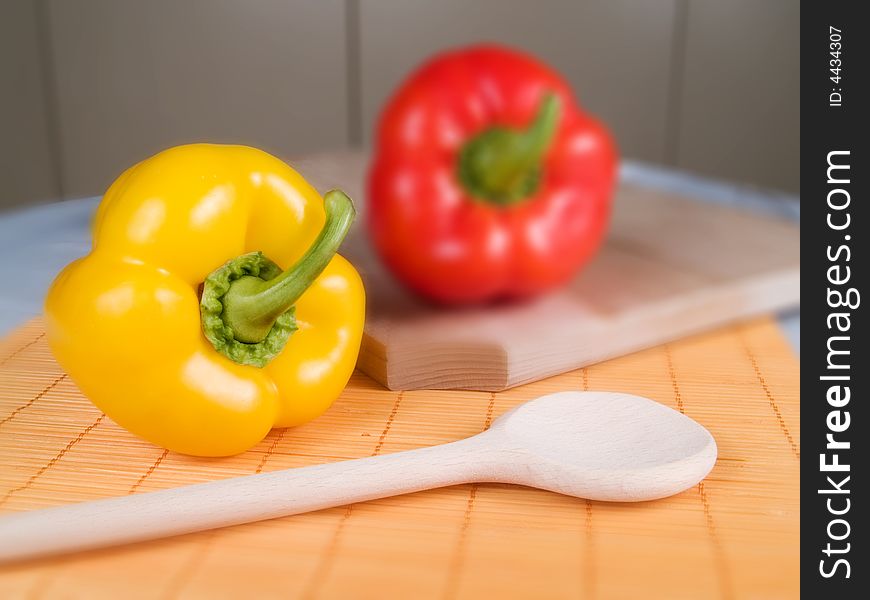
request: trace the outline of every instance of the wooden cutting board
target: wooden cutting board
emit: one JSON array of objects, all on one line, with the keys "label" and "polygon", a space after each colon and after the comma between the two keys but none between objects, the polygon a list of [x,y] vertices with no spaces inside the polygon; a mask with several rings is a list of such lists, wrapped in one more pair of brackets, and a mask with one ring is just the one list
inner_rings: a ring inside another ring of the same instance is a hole
[{"label": "wooden cutting board", "polygon": [[[566,290],[519,305],[453,310],[433,307],[405,292],[379,263],[360,226],[355,229],[342,251],[362,272],[366,285],[369,310],[358,368],[391,390],[464,389],[498,391],[635,351],[753,315],[799,304],[799,227],[793,222],[623,183],[617,191],[609,237],[596,258]],[[345,154],[295,160],[290,162],[322,191],[339,186],[356,199],[359,212],[364,212],[365,155]]]}]

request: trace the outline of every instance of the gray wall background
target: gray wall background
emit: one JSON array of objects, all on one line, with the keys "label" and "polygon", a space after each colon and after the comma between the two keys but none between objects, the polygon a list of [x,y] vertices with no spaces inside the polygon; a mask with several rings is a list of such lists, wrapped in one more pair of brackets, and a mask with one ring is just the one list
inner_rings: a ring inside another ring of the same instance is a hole
[{"label": "gray wall background", "polygon": [[572,82],[583,106],[609,123],[625,156],[720,178],[799,193],[799,3],[795,0],[175,0],[0,0],[0,209],[35,202],[100,194],[125,167],[169,145],[197,140],[254,144],[281,156],[369,145],[378,108],[405,74],[431,53],[443,48],[480,41],[501,41],[529,50],[555,66]]}]

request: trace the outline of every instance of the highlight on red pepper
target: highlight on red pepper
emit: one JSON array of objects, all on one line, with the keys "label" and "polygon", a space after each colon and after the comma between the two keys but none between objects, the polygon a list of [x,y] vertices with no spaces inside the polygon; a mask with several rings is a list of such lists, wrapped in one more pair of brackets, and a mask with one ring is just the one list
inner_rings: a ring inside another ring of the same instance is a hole
[{"label": "highlight on red pepper", "polygon": [[607,128],[580,108],[565,80],[553,70],[527,54],[500,46],[484,45],[447,52],[437,56],[410,75],[389,100],[379,119],[374,159],[369,171],[367,225],[378,254],[396,277],[421,296],[446,304],[478,303],[497,299],[527,297],[552,289],[570,280],[592,257],[605,236],[616,172],[617,151]]}]

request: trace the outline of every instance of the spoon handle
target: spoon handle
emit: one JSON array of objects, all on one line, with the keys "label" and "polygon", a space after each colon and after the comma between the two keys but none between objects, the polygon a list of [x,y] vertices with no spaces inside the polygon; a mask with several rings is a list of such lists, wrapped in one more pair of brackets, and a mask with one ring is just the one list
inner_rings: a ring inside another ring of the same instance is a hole
[{"label": "spoon handle", "polygon": [[488,452],[474,437],[453,443],[372,457],[221,480],[160,491],[80,503],[61,507],[31,511],[0,517],[0,562],[96,548],[165,537],[323,509],[363,501],[478,480],[488,476]]}]

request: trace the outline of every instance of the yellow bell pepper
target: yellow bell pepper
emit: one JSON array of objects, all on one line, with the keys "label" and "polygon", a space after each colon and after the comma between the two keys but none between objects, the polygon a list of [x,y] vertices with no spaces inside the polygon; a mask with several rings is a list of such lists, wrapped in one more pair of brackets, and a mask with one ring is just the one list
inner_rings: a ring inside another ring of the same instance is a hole
[{"label": "yellow bell pepper", "polygon": [[201,456],[221,456],[239,453],[258,443],[272,428],[298,425],[321,415],[339,395],[351,375],[359,349],[364,321],[364,289],[357,271],[336,252],[354,217],[353,205],[344,193],[334,190],[322,197],[297,172],[275,157],[250,147],[197,144],[168,149],[128,169],[110,186],[96,213],[91,254],[68,265],[53,282],[44,305],[48,340],[55,357],[88,398],[118,424],[144,439],[174,451]]}]

